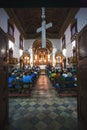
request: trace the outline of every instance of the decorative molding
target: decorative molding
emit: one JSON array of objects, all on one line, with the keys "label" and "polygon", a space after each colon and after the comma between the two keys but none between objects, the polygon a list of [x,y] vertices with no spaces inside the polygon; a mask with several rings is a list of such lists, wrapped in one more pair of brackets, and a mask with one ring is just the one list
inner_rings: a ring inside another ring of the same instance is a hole
[{"label": "decorative molding", "polygon": [[59,56],[63,59],[65,59],[65,57],[60,50],[58,50],[55,55],[55,58]]},{"label": "decorative molding", "polygon": [[18,64],[18,59],[16,58],[9,58],[9,64]]},{"label": "decorative molding", "polygon": [[68,63],[71,64],[72,63],[76,63],[77,61],[76,57],[69,57],[68,59]]},{"label": "decorative molding", "polygon": [[78,35],[78,33],[74,33],[76,34],[71,37],[71,42],[77,39]]}]

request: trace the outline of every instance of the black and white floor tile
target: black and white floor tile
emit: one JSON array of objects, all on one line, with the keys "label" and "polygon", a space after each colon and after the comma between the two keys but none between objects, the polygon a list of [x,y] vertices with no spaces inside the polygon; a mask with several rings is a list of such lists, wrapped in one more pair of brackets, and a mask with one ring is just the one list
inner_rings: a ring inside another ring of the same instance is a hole
[{"label": "black and white floor tile", "polygon": [[77,110],[77,98],[75,97],[61,97],[61,99],[58,95],[58,93],[55,89],[50,82],[50,81],[46,75],[40,75],[35,86],[33,87],[31,97],[27,98],[9,98],[9,124],[7,130],[81,130],[79,129],[78,129]]}]

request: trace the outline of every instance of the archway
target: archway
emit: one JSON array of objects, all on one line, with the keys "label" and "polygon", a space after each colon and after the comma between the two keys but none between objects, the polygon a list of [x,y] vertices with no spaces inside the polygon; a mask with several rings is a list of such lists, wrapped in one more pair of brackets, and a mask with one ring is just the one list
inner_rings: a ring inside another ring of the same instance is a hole
[{"label": "archway", "polygon": [[42,48],[42,41],[40,37],[39,39],[38,39],[34,42],[32,47],[33,53],[33,65],[36,65],[41,67],[44,66],[44,67],[49,64],[52,65],[52,53],[53,47],[51,42],[47,39],[46,40],[46,48]]}]

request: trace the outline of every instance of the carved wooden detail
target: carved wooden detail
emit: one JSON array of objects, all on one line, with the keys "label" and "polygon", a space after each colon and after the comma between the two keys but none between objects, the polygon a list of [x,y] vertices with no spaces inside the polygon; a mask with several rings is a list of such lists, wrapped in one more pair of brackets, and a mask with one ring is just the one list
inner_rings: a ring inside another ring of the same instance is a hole
[{"label": "carved wooden detail", "polygon": [[60,50],[58,50],[55,55],[56,65],[61,67],[65,67],[65,60],[66,58],[65,57]]},{"label": "carved wooden detail", "polygon": [[18,64],[18,59],[16,58],[9,58],[9,64]]},{"label": "carved wooden detail", "polygon": [[26,65],[30,65],[30,55],[26,50],[20,58],[20,67],[22,68],[26,66]]}]

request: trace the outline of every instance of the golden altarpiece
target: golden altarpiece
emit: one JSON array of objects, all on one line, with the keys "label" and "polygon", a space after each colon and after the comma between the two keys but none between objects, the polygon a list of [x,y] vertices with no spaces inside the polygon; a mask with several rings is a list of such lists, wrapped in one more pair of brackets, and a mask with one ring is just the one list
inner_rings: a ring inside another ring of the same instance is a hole
[{"label": "golden altarpiece", "polygon": [[27,64],[29,67],[30,63],[30,55],[26,50],[20,58],[20,68],[24,68]]},{"label": "golden altarpiece", "polygon": [[65,68],[66,66],[66,58],[65,57],[60,50],[58,50],[55,55],[56,65],[57,66],[61,68]]},{"label": "golden altarpiece", "polygon": [[36,65],[43,65],[52,64],[52,50],[53,48],[51,43],[47,38],[46,43],[46,48],[42,48],[42,42],[40,38],[38,41],[37,39],[33,45],[33,49],[32,47],[33,51],[33,64]]}]

